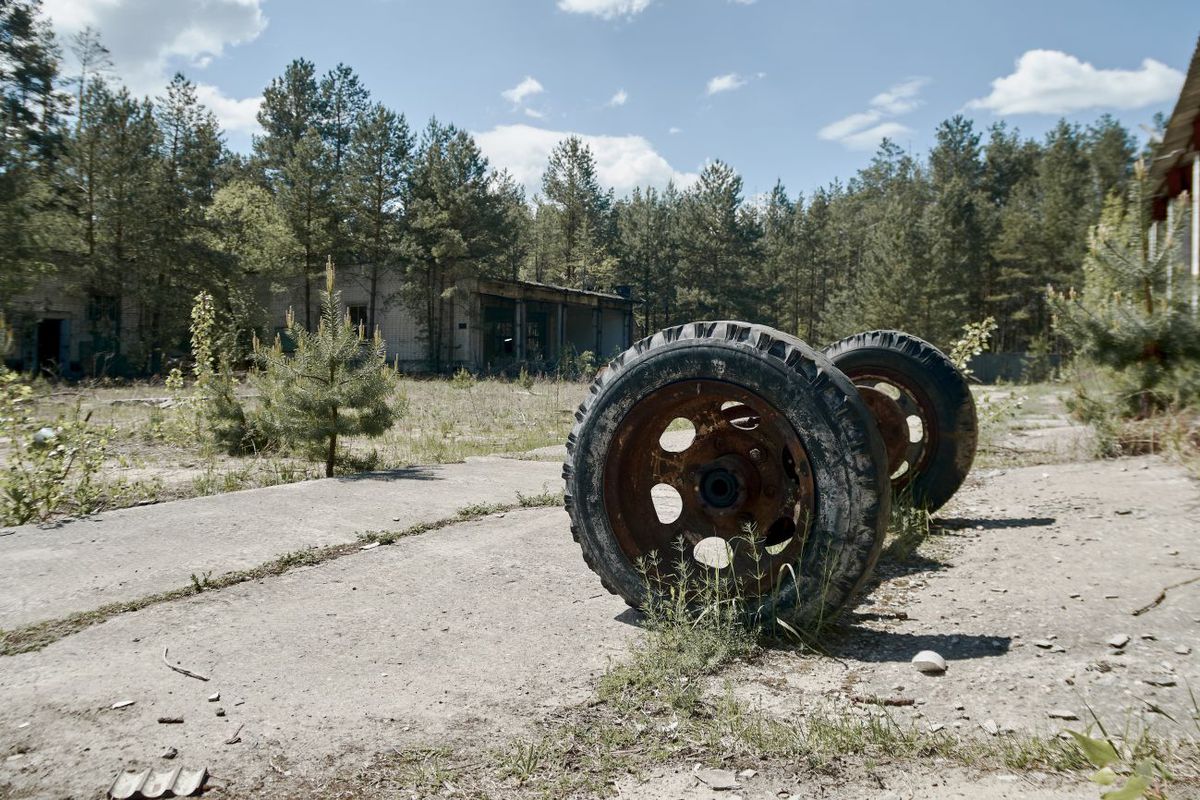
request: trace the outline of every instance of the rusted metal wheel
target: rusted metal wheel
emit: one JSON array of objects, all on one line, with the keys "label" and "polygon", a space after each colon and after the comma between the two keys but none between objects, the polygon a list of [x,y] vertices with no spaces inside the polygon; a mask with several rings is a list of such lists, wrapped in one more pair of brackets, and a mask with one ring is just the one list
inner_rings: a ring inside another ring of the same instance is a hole
[{"label": "rusted metal wheel", "polygon": [[887,451],[888,471],[895,491],[909,494],[913,503],[931,511],[941,507],[955,494],[969,472],[977,446],[977,420],[974,402],[966,379],[940,350],[917,337],[897,331],[871,331],[849,337],[824,348],[831,361],[851,379],[873,414]]},{"label": "rusted metal wheel", "polygon": [[694,323],[663,331],[645,340],[612,362],[579,409],[564,468],[573,531],[587,561],[607,588],[637,607],[647,600],[647,587],[638,562],[655,559],[657,575],[669,577],[681,556],[699,572],[711,570],[737,581],[745,595],[755,599],[754,611],[801,624],[831,613],[848,599],[875,562],[886,522],[889,494],[883,448],[868,409],[847,379],[807,345],[769,328],[734,322]]}]

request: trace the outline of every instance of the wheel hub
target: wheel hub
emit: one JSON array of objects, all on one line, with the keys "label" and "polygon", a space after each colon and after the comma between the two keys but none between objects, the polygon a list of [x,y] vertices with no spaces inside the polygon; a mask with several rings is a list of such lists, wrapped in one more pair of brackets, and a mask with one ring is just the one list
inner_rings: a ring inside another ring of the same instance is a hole
[{"label": "wheel hub", "polygon": [[[731,567],[743,581],[763,580],[767,591],[773,570],[763,559],[796,560],[815,509],[815,488],[807,455],[790,420],[756,394],[735,384],[712,380],[686,380],[658,388],[632,406],[616,432],[605,464],[605,503],[616,540],[632,561],[656,551],[662,563],[670,562],[678,541],[682,539],[685,553],[704,566],[715,567],[703,558],[701,541],[711,549],[713,537],[726,541],[732,554],[719,568]],[[664,493],[679,497],[677,517],[663,516],[655,500]],[[747,546],[753,530],[759,547]],[[694,437],[687,443],[685,429],[694,429]]]}]

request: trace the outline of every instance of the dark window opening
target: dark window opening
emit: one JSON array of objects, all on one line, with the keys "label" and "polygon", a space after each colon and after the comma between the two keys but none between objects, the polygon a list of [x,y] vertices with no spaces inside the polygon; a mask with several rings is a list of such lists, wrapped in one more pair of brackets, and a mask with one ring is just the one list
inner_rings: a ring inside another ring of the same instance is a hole
[{"label": "dark window opening", "polygon": [[357,329],[361,325],[364,329],[369,325],[368,308],[366,304],[347,305],[347,312],[349,316],[351,324]]}]

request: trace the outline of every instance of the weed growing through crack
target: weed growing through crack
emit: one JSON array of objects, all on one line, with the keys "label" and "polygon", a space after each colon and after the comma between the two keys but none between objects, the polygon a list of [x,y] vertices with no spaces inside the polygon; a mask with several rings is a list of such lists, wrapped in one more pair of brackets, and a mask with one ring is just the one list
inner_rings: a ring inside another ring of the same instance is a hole
[{"label": "weed growing through crack", "polygon": [[690,713],[703,692],[699,678],[715,671],[732,660],[753,655],[758,649],[759,628],[751,622],[746,602],[737,581],[714,569],[698,569],[681,544],[669,575],[664,577],[656,554],[642,561],[640,567],[646,588],[647,599],[643,611],[646,634],[635,646],[629,660],[615,667],[600,680],[599,698],[617,708],[628,710],[655,705]]},{"label": "weed growing through crack", "polygon": [[904,563],[910,561],[920,546],[930,537],[932,517],[926,509],[913,503],[911,489],[905,489],[893,494],[887,537],[881,559],[897,563]]}]

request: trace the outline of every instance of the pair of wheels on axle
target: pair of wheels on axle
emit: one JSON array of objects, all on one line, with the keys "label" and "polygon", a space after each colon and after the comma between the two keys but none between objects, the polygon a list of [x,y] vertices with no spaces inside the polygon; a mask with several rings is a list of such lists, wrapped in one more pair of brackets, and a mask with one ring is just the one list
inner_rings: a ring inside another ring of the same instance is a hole
[{"label": "pair of wheels on axle", "polygon": [[637,608],[683,571],[734,580],[753,614],[806,627],[833,614],[847,602],[870,574],[882,546],[893,496],[931,511],[947,502],[965,479],[975,454],[977,424],[974,403],[965,378],[938,349],[916,337],[896,331],[872,331],[847,338],[817,352],[799,339],[767,327],[739,321],[696,322],[660,331],[614,359],[591,386],[568,440],[564,475],[573,535],[605,587]]}]

